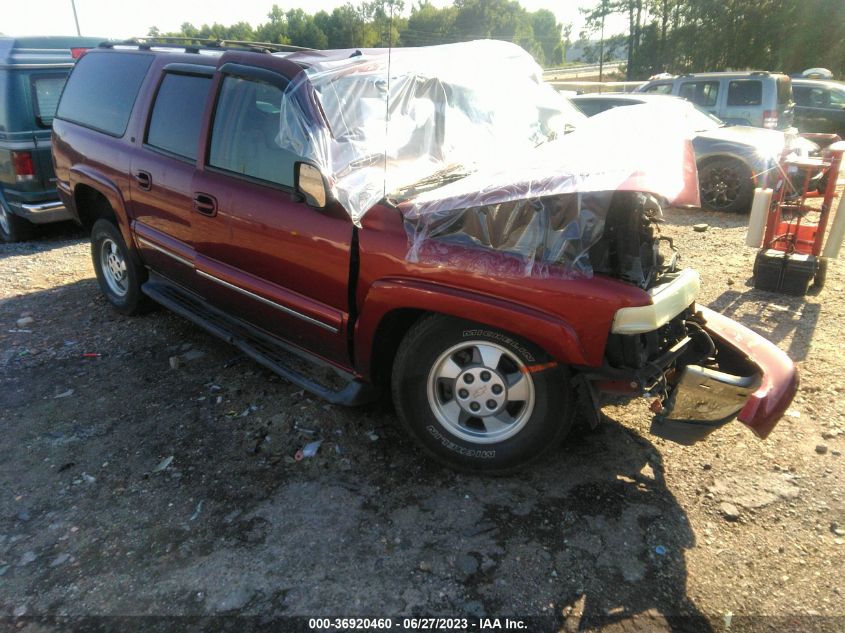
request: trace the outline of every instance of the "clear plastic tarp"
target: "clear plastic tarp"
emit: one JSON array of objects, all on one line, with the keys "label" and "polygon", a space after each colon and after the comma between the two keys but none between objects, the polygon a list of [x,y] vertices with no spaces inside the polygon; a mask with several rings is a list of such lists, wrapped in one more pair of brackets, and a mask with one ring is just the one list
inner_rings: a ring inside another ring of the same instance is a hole
[{"label": "clear plastic tarp", "polygon": [[[358,226],[369,209],[385,199],[403,211],[410,238],[409,259],[420,258],[422,244],[440,238],[488,249],[509,251],[520,258],[523,274],[531,274],[536,262],[559,263],[589,275],[586,252],[600,236],[613,191],[647,192],[676,204],[698,205],[697,177],[688,128],[651,106],[636,106],[613,110],[588,119],[543,80],[541,68],[521,47],[505,42],[485,40],[432,47],[353,51],[349,56],[302,53],[288,57],[306,68],[288,88],[282,103],[278,144],[315,163],[327,178],[333,194]],[[323,119],[325,127],[308,122]]]}]

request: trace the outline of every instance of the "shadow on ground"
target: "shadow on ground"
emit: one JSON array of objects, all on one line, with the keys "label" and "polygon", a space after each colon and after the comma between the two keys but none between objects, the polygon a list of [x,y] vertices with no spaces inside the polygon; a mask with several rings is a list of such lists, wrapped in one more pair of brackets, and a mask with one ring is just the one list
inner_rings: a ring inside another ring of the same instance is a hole
[{"label": "shadow on ground", "polygon": [[[3,340],[14,352],[0,361],[0,488],[0,604],[7,615],[22,607],[30,615],[253,615],[271,619],[292,615],[540,616],[552,629],[585,630],[603,625],[627,631],[638,618],[647,618],[646,630],[709,630],[709,626],[687,596],[685,551],[696,543],[685,512],[664,483],[662,461],[651,443],[611,420],[592,433],[575,436],[548,461],[521,474],[497,479],[459,475],[424,461],[400,435],[388,403],[361,409],[342,409],[319,402],[247,360],[237,361],[234,350],[166,311],[131,319],[114,314],[98,297],[93,280],[0,302],[0,320],[5,322],[26,310],[55,315],[49,330]],[[297,462],[292,457],[304,443],[324,439],[317,457]]]},{"label": "shadow on ground", "polygon": [[29,240],[10,244],[0,241],[0,259],[17,255],[26,255],[68,246],[68,240],[82,239],[86,237],[83,229],[74,223],[69,221],[40,225],[36,227],[34,236]]},{"label": "shadow on ground", "polygon": [[758,290],[742,292],[734,290],[727,290],[711,303],[710,307],[733,319],[737,320],[775,343],[779,343],[792,336],[787,353],[795,362],[805,360],[809,352],[818,322],[821,308],[821,304],[808,302],[804,297],[798,297]]}]

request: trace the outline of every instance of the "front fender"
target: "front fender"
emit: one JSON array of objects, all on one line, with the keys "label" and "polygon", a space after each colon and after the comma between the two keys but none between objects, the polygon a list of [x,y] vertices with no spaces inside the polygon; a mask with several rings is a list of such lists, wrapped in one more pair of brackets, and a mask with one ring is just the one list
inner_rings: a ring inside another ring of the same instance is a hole
[{"label": "front fender", "polygon": [[510,332],[534,343],[559,362],[566,364],[588,365],[587,356],[576,332],[570,325],[553,316],[522,305],[484,295],[439,284],[399,278],[390,278],[374,282],[369,289],[355,327],[355,366],[364,375],[370,375],[371,366],[377,329],[382,321],[391,311],[401,309],[413,309],[442,314],[480,323]]}]

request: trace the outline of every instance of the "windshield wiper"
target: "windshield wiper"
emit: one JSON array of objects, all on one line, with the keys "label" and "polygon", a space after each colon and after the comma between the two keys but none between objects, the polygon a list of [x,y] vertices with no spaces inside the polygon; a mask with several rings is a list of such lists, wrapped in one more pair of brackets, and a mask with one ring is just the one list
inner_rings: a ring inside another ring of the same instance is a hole
[{"label": "windshield wiper", "polygon": [[472,173],[462,165],[451,165],[423,178],[415,183],[397,188],[390,196],[392,198],[408,198],[424,191],[430,190],[461,179]]}]

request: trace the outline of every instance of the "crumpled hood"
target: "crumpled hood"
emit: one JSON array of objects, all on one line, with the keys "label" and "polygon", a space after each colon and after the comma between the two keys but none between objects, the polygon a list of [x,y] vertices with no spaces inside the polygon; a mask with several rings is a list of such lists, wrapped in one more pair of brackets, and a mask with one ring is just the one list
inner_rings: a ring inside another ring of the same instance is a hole
[{"label": "crumpled hood", "polygon": [[696,163],[692,144],[682,123],[675,124],[662,118],[660,110],[649,106],[634,106],[606,111],[587,120],[571,133],[526,152],[513,155],[506,160],[479,170],[459,180],[413,197],[399,205],[406,217],[413,220],[427,215],[448,213],[459,209],[562,194],[631,191],[655,194],[678,206],[700,206]]}]

